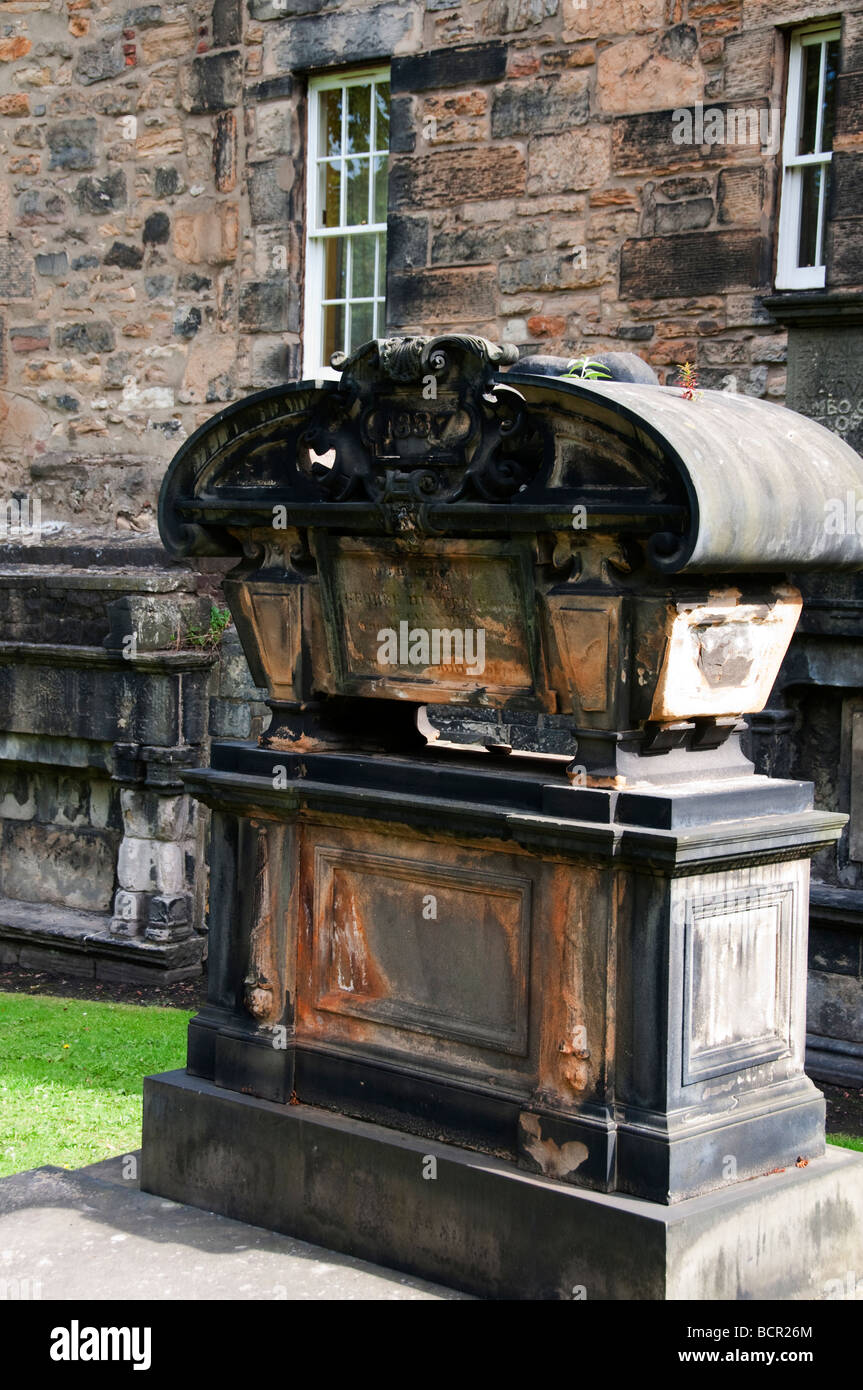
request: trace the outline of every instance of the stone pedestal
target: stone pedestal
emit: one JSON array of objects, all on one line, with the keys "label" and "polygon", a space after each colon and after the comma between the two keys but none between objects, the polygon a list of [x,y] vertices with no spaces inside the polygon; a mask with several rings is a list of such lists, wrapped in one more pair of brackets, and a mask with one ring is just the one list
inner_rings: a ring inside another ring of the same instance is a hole
[{"label": "stone pedestal", "polygon": [[802,1168],[791,1167],[718,1192],[666,1206],[623,1195],[591,1192],[525,1173],[492,1157],[302,1105],[286,1106],[227,1091],[180,1071],[145,1081],[144,1106],[146,1143],[142,1175],[144,1190],[451,1285],[485,1298],[531,1300],[817,1300],[844,1296],[860,1268],[860,1213],[863,1208],[863,1157],[834,1148]]},{"label": "stone pedestal", "polygon": [[[550,783],[547,766],[525,762],[505,773],[457,755],[412,759],[325,754],[287,755],[239,744],[218,744],[211,768],[187,774],[186,785],[214,811],[209,1003],[189,1026],[189,1074],[283,1105],[295,1100],[486,1152],[522,1170],[600,1192],[625,1192],[668,1205],[824,1154],[823,1099],[803,1073],[808,856],[837,837],[844,818],[812,811],[809,784],[754,777],[617,792]],[[145,1130],[145,1148],[162,1143]]]}]

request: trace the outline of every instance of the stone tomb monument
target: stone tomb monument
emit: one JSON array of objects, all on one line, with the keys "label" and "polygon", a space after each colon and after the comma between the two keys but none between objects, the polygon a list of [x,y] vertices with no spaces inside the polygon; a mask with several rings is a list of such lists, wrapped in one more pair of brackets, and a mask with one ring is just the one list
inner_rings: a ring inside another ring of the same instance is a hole
[{"label": "stone tomb monument", "polygon": [[161,531],[172,554],[237,556],[224,588],[255,680],[269,688],[273,720],[259,742],[214,743],[211,767],[183,774],[187,790],[212,809],[210,1001],[189,1026],[188,1070],[146,1080],[143,1180],[145,1189],[492,1297],[620,1299],[823,1297],[828,1282],[862,1266],[863,1156],[824,1147],[824,1100],[803,1072],[809,858],[840,835],[845,816],[812,810],[812,784],[757,776],[739,747],[743,718],[765,704],[801,608],[786,571],[863,566],[862,540],[824,529],[824,503],[863,483],[863,460],[842,440],[794,413],[745,397],[618,382],[572,381],[506,369],[515,354],[473,336],[372,341],[342,364],[340,381],[274,387],[227,408],[182,445],[165,479]]}]

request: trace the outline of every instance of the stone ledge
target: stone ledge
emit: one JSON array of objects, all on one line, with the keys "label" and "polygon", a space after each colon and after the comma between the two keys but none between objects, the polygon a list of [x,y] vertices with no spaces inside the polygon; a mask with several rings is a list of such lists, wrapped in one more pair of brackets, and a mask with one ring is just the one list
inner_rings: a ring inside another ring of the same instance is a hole
[{"label": "stone ledge", "polygon": [[83,568],[64,562],[49,565],[46,561],[38,564],[23,561],[12,564],[1,562],[4,552],[0,549],[0,588],[13,588],[28,580],[36,580],[43,588],[65,592],[71,589],[117,592],[123,594],[195,592],[196,585],[191,571],[174,571],[115,566],[99,568],[94,566]]},{"label": "stone ledge", "polygon": [[62,644],[0,641],[0,664],[11,663],[31,665],[69,666],[110,670],[140,670],[162,674],[181,674],[185,671],[207,669],[216,663],[218,653],[192,650],[141,652],[127,658],[120,652],[107,650],[101,647],[77,646]]},{"label": "stone ledge", "polygon": [[83,977],[112,982],[157,982],[168,983],[200,976],[205,939],[197,935],[177,943],[156,944],[141,938],[119,938],[110,935],[111,914],[78,910],[47,904],[0,898],[0,964],[19,964],[25,968],[60,970]]},{"label": "stone ledge", "polygon": [[810,327],[863,324],[863,293],[852,291],[848,292],[811,291],[807,292],[783,292],[764,297],[762,301],[765,307],[780,323],[797,326]]},{"label": "stone ledge", "polygon": [[836,1085],[863,1088],[863,1043],[811,1034],[807,1034],[805,1068],[807,1075],[819,1081]]},{"label": "stone ledge", "polygon": [[863,890],[831,886],[812,881],[810,888],[810,919],[837,928],[842,928],[863,933]]}]

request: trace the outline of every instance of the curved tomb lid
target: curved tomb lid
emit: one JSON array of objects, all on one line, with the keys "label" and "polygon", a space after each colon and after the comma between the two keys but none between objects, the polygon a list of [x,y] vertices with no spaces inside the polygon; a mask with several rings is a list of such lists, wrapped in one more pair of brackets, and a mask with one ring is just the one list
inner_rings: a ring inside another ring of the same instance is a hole
[{"label": "curved tomb lid", "polygon": [[500,377],[520,390],[529,404],[572,411],[577,397],[581,411],[599,424],[646,433],[683,479],[689,502],[689,519],[682,535],[660,534],[651,538],[650,561],[662,571],[863,568],[863,536],[855,526],[858,501],[863,532],[863,460],[843,439],[816,422],[785,407],[743,395],[705,390],[688,400],[678,388],[619,382],[566,380],[524,372],[517,366]]},{"label": "curved tomb lid", "polygon": [[677,388],[618,380],[606,381],[539,375],[518,365],[502,371],[511,354],[477,337],[447,336],[372,341],[347,360],[339,379],[295,382],[253,394],[219,412],[181,446],[167,471],[160,496],[160,533],[174,556],[240,554],[239,527],[267,528],[277,507],[293,525],[380,532],[410,525],[421,534],[456,535],[567,528],[579,504],[591,529],[644,535],[651,565],[667,573],[863,568],[863,538],[856,525],[857,501],[863,501],[863,461],[846,442],[817,423],[778,405],[732,393],[700,391],[690,400]]}]

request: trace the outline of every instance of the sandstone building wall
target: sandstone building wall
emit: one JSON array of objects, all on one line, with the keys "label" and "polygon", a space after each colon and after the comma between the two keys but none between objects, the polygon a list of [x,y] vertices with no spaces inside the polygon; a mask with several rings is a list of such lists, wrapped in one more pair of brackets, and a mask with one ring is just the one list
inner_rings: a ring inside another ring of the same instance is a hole
[{"label": "sandstone building wall", "polygon": [[[251,0],[129,6],[121,0],[8,0],[0,5],[0,302],[2,306],[0,489],[37,493],[44,516],[112,528],[149,530],[163,465],[186,435],[232,397],[299,372],[303,292],[305,82],[308,71],[392,56],[393,115],[389,219],[389,321],[392,331],[457,327],[556,353],[611,346],[637,350],[665,377],[685,358],[697,360],[703,382],[783,399],[786,331],[761,305],[773,283],[779,155],[753,143],[675,144],[672,113],[679,106],[776,112],[782,107],[787,27],[825,13],[822,5],[786,0],[407,0]],[[859,286],[863,279],[861,240],[863,5],[845,4],[827,287]]]}]

